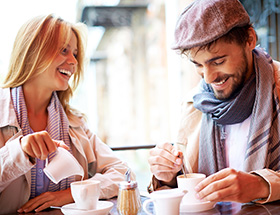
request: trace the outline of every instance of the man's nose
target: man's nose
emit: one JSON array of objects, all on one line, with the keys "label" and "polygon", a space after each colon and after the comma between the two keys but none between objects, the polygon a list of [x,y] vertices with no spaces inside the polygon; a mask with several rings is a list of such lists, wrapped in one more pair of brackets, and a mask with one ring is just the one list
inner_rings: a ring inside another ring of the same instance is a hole
[{"label": "man's nose", "polygon": [[204,74],[202,75],[206,83],[209,84],[213,82],[216,78],[215,72],[209,69],[211,68],[208,67],[204,67],[202,73]]}]

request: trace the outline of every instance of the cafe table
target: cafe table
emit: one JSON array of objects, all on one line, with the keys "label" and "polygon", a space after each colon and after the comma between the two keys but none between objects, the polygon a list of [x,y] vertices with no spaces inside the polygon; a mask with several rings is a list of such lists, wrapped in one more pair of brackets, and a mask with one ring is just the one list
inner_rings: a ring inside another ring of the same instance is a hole
[{"label": "cafe table", "polygon": [[[218,202],[213,209],[207,211],[194,213],[180,213],[180,215],[196,214],[205,215],[276,215],[280,214],[280,201],[276,201],[276,202],[265,204],[264,205],[251,203],[245,204],[230,202]],[[23,215],[63,215],[63,213],[58,209],[48,209],[46,210],[41,212],[35,213],[26,213]],[[114,202],[114,206],[110,212],[109,215],[118,215],[117,209],[116,206],[117,202],[117,198],[114,198],[106,201],[108,201]],[[142,203],[147,199],[149,198],[145,196],[141,196],[141,199]],[[153,204],[149,204],[149,210],[153,212]],[[139,211],[139,215],[146,215],[146,214],[142,209],[140,213]],[[11,215],[19,215],[16,213],[12,214],[8,214]],[[79,215],[78,212],[77,215]]]}]

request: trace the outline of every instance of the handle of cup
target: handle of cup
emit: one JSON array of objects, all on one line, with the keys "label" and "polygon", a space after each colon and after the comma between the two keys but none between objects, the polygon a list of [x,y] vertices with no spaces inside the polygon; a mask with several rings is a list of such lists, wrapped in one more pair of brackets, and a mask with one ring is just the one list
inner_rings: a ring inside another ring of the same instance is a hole
[{"label": "handle of cup", "polygon": [[49,161],[48,157],[46,158],[45,167],[47,167],[49,162],[47,161]]},{"label": "handle of cup", "polygon": [[149,204],[150,203],[154,201],[151,199],[147,199],[149,200],[145,200],[143,204],[143,208],[145,212],[149,215],[154,215],[148,211],[147,207]]}]

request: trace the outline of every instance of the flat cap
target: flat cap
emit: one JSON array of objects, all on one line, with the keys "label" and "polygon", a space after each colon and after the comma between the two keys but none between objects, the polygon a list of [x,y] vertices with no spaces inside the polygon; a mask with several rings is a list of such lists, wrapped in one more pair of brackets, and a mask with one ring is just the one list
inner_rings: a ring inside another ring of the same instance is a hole
[{"label": "flat cap", "polygon": [[182,13],[179,18],[175,30],[175,42],[171,49],[190,49],[196,47],[203,46],[221,37],[230,31],[233,27],[241,27],[246,25],[250,23],[250,18],[248,14],[241,3],[237,0],[196,0],[188,6]]}]

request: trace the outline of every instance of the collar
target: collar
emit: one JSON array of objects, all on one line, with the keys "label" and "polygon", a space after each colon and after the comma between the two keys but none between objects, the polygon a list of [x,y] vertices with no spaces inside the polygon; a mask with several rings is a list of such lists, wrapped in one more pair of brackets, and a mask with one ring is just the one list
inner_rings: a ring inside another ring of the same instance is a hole
[{"label": "collar", "polygon": [[[0,88],[0,127],[4,127],[9,125],[12,126],[19,128],[19,125],[17,121],[16,114],[14,110],[13,104],[11,99],[11,95],[10,88]],[[71,113],[67,116],[69,121],[69,126],[72,127],[78,127],[82,125],[83,125],[83,116],[80,114],[71,111]]]},{"label": "collar", "polygon": [[9,125],[12,126],[19,127],[13,105],[11,98],[10,88],[0,88],[0,127],[4,127]]}]

